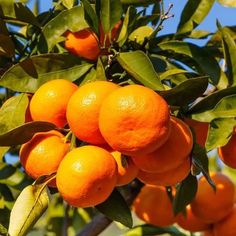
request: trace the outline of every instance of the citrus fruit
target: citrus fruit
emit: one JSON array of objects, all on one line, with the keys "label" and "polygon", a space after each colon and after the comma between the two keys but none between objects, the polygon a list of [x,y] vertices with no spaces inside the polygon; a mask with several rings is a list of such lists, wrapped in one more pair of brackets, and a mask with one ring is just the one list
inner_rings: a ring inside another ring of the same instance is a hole
[{"label": "citrus fruit", "polygon": [[156,185],[167,186],[171,186],[176,184],[180,182],[185,179],[188,175],[190,171],[190,166],[191,166],[190,162],[190,158],[187,158],[186,160],[177,167],[173,169],[167,171],[155,173],[146,172],[141,170],[139,170],[137,177],[139,180],[146,184]]},{"label": "citrus fruit", "polygon": [[232,168],[236,168],[236,157],[236,134],[233,134],[230,139],[226,145],[218,148],[218,153],[221,160],[228,166]]},{"label": "citrus fruit", "polygon": [[203,232],[203,236],[215,236],[214,231],[213,233],[213,228],[211,227],[210,229],[206,230]]},{"label": "citrus fruit", "polygon": [[107,96],[112,92],[120,87],[116,84],[111,82],[105,81],[96,81],[94,82],[88,83],[80,87],[71,97],[67,106],[66,116],[69,126],[76,137],[83,141],[88,142],[92,144],[102,144],[106,143],[106,142],[100,132],[99,128],[98,119],[100,110],[102,103]]},{"label": "citrus fruit", "polygon": [[65,34],[66,38],[65,43],[65,48],[71,53],[77,56],[90,60],[95,61],[99,56],[101,51],[100,50],[99,40],[96,35],[90,28],[86,28],[77,32],[68,32]]},{"label": "citrus fruit", "polygon": [[196,143],[202,146],[203,147],[205,147],[205,145],[207,138],[209,127],[209,123],[207,122],[202,122],[191,119],[185,118],[184,120],[194,131],[195,135]]},{"label": "citrus fruit", "polygon": [[146,155],[138,155],[132,156],[134,163],[142,170],[146,172],[161,172],[168,171],[179,166],[189,155],[192,149],[193,144],[193,140],[191,131],[188,126],[181,120],[177,118],[172,116],[170,120],[171,127],[170,132],[169,138],[167,140],[162,146],[158,148],[153,152]]},{"label": "citrus fruit", "polygon": [[[65,137],[58,131],[53,130],[48,132],[41,132],[37,133],[33,136],[31,140],[21,146],[19,154],[21,163],[27,174],[34,179],[38,178],[45,175],[49,175],[57,171],[59,165],[62,160],[66,154],[69,150],[69,143],[65,143]],[[50,186],[55,187],[55,181],[50,182]]]},{"label": "citrus fruit", "polygon": [[157,226],[159,226],[163,227],[168,226],[174,223],[175,219],[172,209],[172,204],[170,199],[166,191],[165,187],[159,186],[145,185],[141,190],[140,192],[136,198],[133,204],[133,209],[137,216],[141,219],[147,223]]},{"label": "citrus fruit", "polygon": [[182,214],[184,213],[179,213],[176,217],[176,221],[179,226],[186,230],[193,232],[197,232],[204,231],[210,228],[210,225],[204,222],[199,218],[195,216],[192,212],[191,207],[190,205],[187,205],[186,210],[186,215]]},{"label": "citrus fruit", "polygon": [[138,173],[139,169],[135,165],[130,157],[127,157],[121,154],[120,152],[116,151],[112,151],[111,153],[116,161],[118,169],[118,175],[117,184],[115,185],[120,186],[125,185],[129,183],[134,179],[135,179]]},{"label": "citrus fruit", "polygon": [[54,124],[59,127],[63,127],[67,124],[66,115],[66,109],[68,101],[72,94],[76,91],[78,87],[73,83],[69,81],[62,79],[56,79],[47,82],[40,87],[35,93],[32,98],[30,104],[30,113],[34,121],[45,121],[50,122]]},{"label": "citrus fruit", "polygon": [[215,224],[214,224],[213,228],[214,236],[235,236],[236,234],[236,224],[235,226],[236,218],[236,203],[228,215],[223,219]]},{"label": "citrus fruit", "polygon": [[104,101],[100,109],[99,122],[99,127],[102,135],[108,144],[115,150],[127,155],[145,154],[153,151],[164,143],[167,139],[169,135],[170,118],[168,105],[162,97],[149,88],[139,85],[127,85],[116,90],[109,95]]},{"label": "citrus fruit", "polygon": [[201,177],[198,182],[198,188],[197,193],[195,197],[191,203],[191,207],[194,214],[195,215],[200,218],[207,223],[214,223],[219,221],[225,217],[232,209],[234,202],[235,187],[233,182],[225,175],[217,172],[213,172],[209,174],[211,178],[215,184],[216,188],[216,191],[214,191],[205,178]]},{"label": "citrus fruit", "polygon": [[112,192],[117,182],[117,166],[115,161],[113,157],[109,152],[102,148],[95,146],[89,145],[84,146],[80,147],[74,149],[68,153],[60,164],[57,172],[56,181],[58,189],[64,200],[69,204],[76,207],[90,207],[101,203],[107,199]]}]

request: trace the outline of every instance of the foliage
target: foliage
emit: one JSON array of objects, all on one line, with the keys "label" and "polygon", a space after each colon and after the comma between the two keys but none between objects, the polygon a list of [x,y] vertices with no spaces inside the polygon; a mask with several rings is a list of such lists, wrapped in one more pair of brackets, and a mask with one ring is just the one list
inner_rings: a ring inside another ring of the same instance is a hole
[{"label": "foliage", "polygon": [[[158,36],[165,20],[171,21],[171,7],[166,11],[165,1],[143,0],[85,0],[79,1],[71,0],[53,1],[53,7],[45,12],[37,12],[38,1],[35,2],[35,11],[27,7],[27,1],[0,1],[0,97],[2,106],[0,110],[0,235],[7,235],[7,228],[11,236],[18,235],[25,235],[31,228],[46,235],[61,235],[66,232],[71,235],[75,235],[89,222],[101,212],[111,220],[117,221],[126,226],[132,228],[132,219],[130,209],[125,200],[130,193],[129,185],[114,191],[108,200],[92,209],[76,209],[63,205],[57,191],[50,189],[39,181],[32,185],[32,180],[24,174],[16,156],[14,164],[8,161],[9,154],[13,156],[18,155],[20,145],[28,141],[37,132],[57,129],[53,124],[45,122],[36,122],[25,123],[25,114],[29,103],[28,95],[33,93],[44,83],[50,80],[61,78],[66,79],[80,85],[92,80],[110,80],[121,85],[137,83],[147,86],[163,96],[170,106],[172,113],[181,118],[188,117],[196,120],[210,123],[206,145],[203,149],[195,143],[192,153],[192,173],[182,182],[177,187],[177,193],[173,200],[174,213],[182,212],[195,195],[197,190],[197,175],[202,173],[214,189],[214,185],[208,174],[208,152],[227,143],[233,132],[236,122],[236,33],[235,26],[222,26],[217,22],[218,29],[215,33],[196,29],[206,17],[215,3],[215,0],[188,0],[182,13],[176,33]],[[110,34],[113,27],[122,18],[122,25],[116,40],[109,48],[107,55],[101,55],[96,62],[86,60],[72,55],[64,48],[65,32],[69,30],[73,32],[89,27],[99,36],[99,24],[103,26],[104,33]],[[164,233],[172,235],[185,235],[175,227],[161,228],[148,225],[140,225],[126,232],[126,235],[156,235]],[[234,1],[218,0],[220,4],[230,7],[235,7]],[[204,46],[197,45],[199,39],[206,39]],[[35,225],[45,210],[44,217]],[[231,175],[236,179],[236,175],[231,170]],[[59,129],[66,133],[68,129]],[[194,43],[188,39],[195,39]]]}]

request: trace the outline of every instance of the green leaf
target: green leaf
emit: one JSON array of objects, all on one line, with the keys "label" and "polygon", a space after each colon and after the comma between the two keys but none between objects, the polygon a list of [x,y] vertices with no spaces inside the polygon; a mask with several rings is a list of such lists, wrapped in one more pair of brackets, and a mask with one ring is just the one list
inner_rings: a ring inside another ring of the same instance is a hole
[{"label": "green leaf", "polygon": [[236,87],[233,87],[229,88],[223,89],[219,91],[217,91],[211,94],[204,98],[196,104],[190,108],[189,113],[192,114],[197,113],[201,113],[205,111],[213,109],[220,100],[226,96],[232,95],[236,93]]},{"label": "green leaf", "polygon": [[179,24],[177,29],[177,33],[180,34],[188,33],[190,32],[200,24],[205,18],[208,14],[214,4],[215,0],[188,0],[186,5],[185,6],[183,11],[182,12]]},{"label": "green leaf", "polygon": [[26,184],[30,184],[29,183],[25,174],[17,168],[12,165],[5,163],[1,162],[0,165],[0,182],[1,184],[5,184],[15,189],[22,190],[23,186],[24,188]]},{"label": "green leaf", "polygon": [[108,199],[104,202],[96,206],[96,207],[99,211],[105,215],[110,219],[119,222],[127,227],[131,228],[133,223],[131,213],[129,208],[126,202],[118,190],[114,189],[114,190]]},{"label": "green leaf", "polygon": [[217,0],[220,4],[226,7],[236,7],[236,1],[234,0]]},{"label": "green leaf", "polygon": [[199,121],[210,122],[214,119],[219,118],[224,118],[235,117],[236,115],[236,95],[232,95],[224,97],[216,104],[216,105],[212,110],[208,110],[204,112],[195,114],[192,115],[192,118],[197,120]]},{"label": "green leaf", "polygon": [[0,161],[2,161],[3,156],[7,153],[10,148],[11,147],[0,147]]},{"label": "green leaf", "polygon": [[190,72],[186,70],[180,69],[174,68],[176,69],[170,69],[160,74],[159,75],[161,80],[167,79],[169,76],[180,74],[186,73],[190,73]]},{"label": "green leaf", "polygon": [[[46,24],[42,29],[42,35],[40,39],[39,45],[39,49],[41,53],[45,53],[50,52],[55,45],[60,41],[61,41],[60,37],[68,30],[75,32],[83,29],[89,27],[87,23],[84,18],[84,11],[83,7],[79,6],[77,6],[67,10],[65,10],[60,13]],[[45,44],[44,42],[46,42],[46,46]]]},{"label": "green leaf", "polygon": [[25,121],[25,112],[28,105],[28,98],[26,94],[20,94],[9,99],[3,104],[0,110],[0,134],[3,134],[12,129],[23,124]]},{"label": "green leaf", "polygon": [[220,29],[220,30],[222,34],[222,41],[223,47],[224,57],[226,64],[227,70],[226,74],[228,75],[229,83],[231,85],[236,85],[236,66],[235,68],[236,62],[236,44],[234,40],[228,32],[226,28],[225,28]]},{"label": "green leaf", "polygon": [[209,32],[204,30],[194,30],[186,37],[194,39],[205,39],[209,37],[212,33]]},{"label": "green leaf", "polygon": [[146,54],[144,52],[140,51],[132,51],[134,52],[129,52],[119,53],[117,57],[117,59],[119,63],[128,73],[134,77],[134,79],[140,82],[146,86],[152,89],[157,90],[163,90],[163,86],[150,60]]},{"label": "green leaf", "polygon": [[10,222],[8,231],[11,236],[21,236],[26,235],[26,234],[32,227],[37,221],[45,211],[47,209],[49,202],[49,195],[45,186],[46,185],[29,185],[24,189],[18,197],[11,212],[10,218]]},{"label": "green leaf", "polygon": [[7,71],[3,75],[0,80],[0,86],[2,86],[18,92],[29,92],[33,93],[44,83],[50,80],[57,79],[66,79],[70,81],[74,81],[78,79],[88,71],[93,65],[88,63],[81,63],[80,59],[71,55],[63,54],[46,54],[42,55],[37,55],[27,59],[13,66]]},{"label": "green leaf", "polygon": [[156,3],[157,0],[120,0],[122,4],[127,5],[132,5],[141,6],[145,6],[151,4]]},{"label": "green leaf", "polygon": [[104,66],[103,65],[101,58],[98,58],[96,70],[96,80],[107,80]]},{"label": "green leaf", "polygon": [[90,82],[98,80],[97,79],[97,73],[95,69],[93,68],[91,68],[88,73],[85,74],[81,80],[80,84],[81,86],[85,84]]},{"label": "green leaf", "polygon": [[236,119],[234,118],[219,118],[211,121],[207,139],[206,143],[205,147],[206,146],[207,151],[209,151],[222,146],[226,145],[228,142],[233,133],[233,130],[236,125]]},{"label": "green leaf", "polygon": [[209,170],[209,162],[208,157],[206,153],[206,150],[196,143],[195,143],[193,147],[192,156],[192,162],[193,166],[197,168],[204,176],[208,182],[212,187],[214,189],[215,189],[215,185],[211,178],[210,179]]},{"label": "green leaf", "polygon": [[145,38],[148,38],[153,32],[153,28],[149,26],[142,26],[138,28],[133,31],[129,36],[129,40],[137,42],[138,44],[142,44],[144,42]]},{"label": "green leaf", "polygon": [[61,1],[64,6],[68,9],[71,9],[72,8],[74,4],[74,0],[63,0]]},{"label": "green leaf", "polygon": [[13,3],[13,1],[11,0],[2,0],[0,4],[0,18],[4,19],[8,21],[10,20],[11,21],[22,22],[32,24],[36,26],[40,27],[40,25],[37,19],[28,7],[21,3]]},{"label": "green leaf", "polygon": [[22,144],[27,142],[32,138],[35,133],[40,132],[46,132],[56,128],[57,127],[53,124],[48,122],[39,121],[35,121],[33,122],[29,122],[22,125],[11,130],[6,133],[0,135],[0,146],[13,146]]},{"label": "green leaf", "polygon": [[6,235],[7,236],[7,232],[8,233],[6,228],[1,224],[0,225],[0,235],[5,236]]},{"label": "green leaf", "polygon": [[151,236],[167,234],[173,236],[185,236],[187,235],[179,231],[176,227],[172,226],[168,227],[159,227],[146,224],[142,225],[140,225],[136,226],[132,229],[127,232],[124,236]]},{"label": "green leaf", "polygon": [[195,78],[187,80],[173,88],[169,90],[161,91],[160,93],[165,99],[168,103],[169,105],[178,106],[184,106],[190,104],[203,94],[207,88],[208,84],[208,80],[207,77],[198,77],[200,78]]},{"label": "green leaf", "polygon": [[10,37],[3,34],[0,34],[0,55],[2,55],[8,57],[12,57],[14,55],[14,51],[15,49],[14,44]]},{"label": "green leaf", "polygon": [[89,25],[98,36],[99,34],[99,23],[98,18],[94,9],[87,0],[82,0],[83,5],[84,9],[84,13],[85,19]]},{"label": "green leaf", "polygon": [[122,7],[121,2],[120,0],[100,0],[100,10],[99,15],[100,13],[100,18],[103,30],[105,34],[110,32],[115,25],[120,19],[122,15],[123,11]]},{"label": "green leaf", "polygon": [[[152,52],[159,54],[159,53],[163,54],[163,53],[168,55],[168,57],[172,57],[167,54],[167,53],[183,55],[189,57],[194,61],[196,62],[200,69],[200,72],[204,73],[204,74],[209,76],[211,81],[214,85],[217,85],[220,79],[221,73],[220,67],[215,59],[209,55],[207,51],[200,47],[194,44],[186,42],[174,41],[167,41],[169,42],[164,42],[160,43],[156,46],[151,44],[150,49],[148,49]],[[179,61],[180,60],[182,59],[178,57]],[[155,45],[155,40],[154,43]]]},{"label": "green leaf", "polygon": [[191,174],[189,174],[187,178],[180,183],[177,189],[176,195],[175,196],[173,200],[173,210],[176,216],[179,212],[182,212],[188,204],[192,201],[195,196],[197,192],[197,187],[198,181],[197,183],[197,178]]}]

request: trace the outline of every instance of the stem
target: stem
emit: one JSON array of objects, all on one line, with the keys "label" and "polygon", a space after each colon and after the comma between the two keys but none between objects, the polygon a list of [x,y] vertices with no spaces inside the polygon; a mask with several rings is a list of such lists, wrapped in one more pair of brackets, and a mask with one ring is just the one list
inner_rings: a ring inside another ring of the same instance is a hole
[{"label": "stem", "polygon": [[63,222],[62,232],[62,236],[66,236],[68,235],[67,231],[69,224],[68,220],[69,222],[69,212],[70,206],[67,204],[66,203],[65,210],[65,216]]}]

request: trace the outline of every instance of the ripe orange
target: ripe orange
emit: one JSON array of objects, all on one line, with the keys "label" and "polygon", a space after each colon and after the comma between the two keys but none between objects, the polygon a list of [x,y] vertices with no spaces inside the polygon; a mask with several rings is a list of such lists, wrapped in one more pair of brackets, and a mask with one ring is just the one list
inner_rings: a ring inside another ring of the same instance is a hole
[{"label": "ripe orange", "polygon": [[141,181],[146,184],[156,185],[167,186],[171,186],[176,184],[180,182],[185,179],[188,175],[190,171],[190,158],[187,158],[181,165],[173,169],[167,171],[155,173],[146,172],[141,170],[138,173],[137,178]]},{"label": "ripe orange", "polygon": [[186,208],[186,217],[183,213],[179,213],[176,217],[177,224],[184,229],[193,232],[197,232],[204,231],[210,228],[210,225],[204,222],[199,218],[195,216],[192,212],[191,207],[189,204]]},{"label": "ripe orange", "polygon": [[113,190],[117,182],[117,168],[116,163],[113,157],[109,152],[102,148],[96,146],[88,145],[74,149],[65,156],[58,169],[56,179],[58,189],[63,198],[71,205],[77,207],[90,207],[101,203],[107,199]]},{"label": "ripe orange", "polygon": [[191,203],[191,207],[194,214],[195,215],[200,218],[207,223],[214,223],[219,221],[223,219],[232,209],[234,202],[235,187],[233,182],[225,175],[216,172],[214,173],[210,173],[210,177],[211,177],[216,186],[216,193],[212,188],[204,177],[200,177],[198,184],[198,190],[196,195],[194,199]]},{"label": "ripe orange", "polygon": [[96,35],[90,28],[86,28],[77,32],[67,32],[65,36],[66,36],[65,47],[69,52],[77,56],[79,56],[86,59],[94,61],[98,58],[101,52],[99,44],[99,40]]},{"label": "ripe orange", "polygon": [[147,172],[151,172],[155,173],[168,171],[179,166],[189,155],[192,149],[193,144],[193,140],[191,131],[187,125],[181,120],[177,118],[172,116],[170,120],[171,128],[169,137],[167,141],[160,147],[153,152],[146,155],[138,155],[132,156],[134,163],[142,170]]},{"label": "ripe orange", "polygon": [[123,156],[120,152],[116,151],[112,151],[111,153],[116,161],[118,169],[118,175],[117,184],[115,185],[120,186],[125,185],[129,183],[136,178],[137,175],[139,170],[138,167],[136,167],[131,158]]},{"label": "ripe orange", "polygon": [[78,87],[73,83],[69,81],[62,79],[56,79],[47,82],[40,87],[35,93],[32,98],[30,104],[30,111],[33,121],[45,121],[50,122],[54,124],[59,127],[63,127],[67,124],[66,115],[66,109],[68,101],[72,94],[76,91]]},{"label": "ripe orange", "polygon": [[[100,43],[101,47],[105,47],[104,46],[107,48],[110,47],[110,46],[112,43],[113,42],[117,39],[120,28],[122,24],[122,22],[120,19],[115,25],[111,31],[110,36],[109,34],[105,35],[103,29],[101,24],[99,25],[100,35]],[[106,35],[106,40],[105,42],[105,37]]]},{"label": "ripe orange", "polygon": [[100,132],[98,123],[98,119],[100,110],[102,103],[107,96],[112,92],[120,87],[116,84],[111,82],[105,81],[96,81],[84,85],[79,88],[71,97],[68,104],[66,114],[68,123],[72,131],[76,136],[78,138],[83,141],[88,142],[92,144],[102,144],[106,143],[106,142]]},{"label": "ripe orange", "polygon": [[235,226],[236,218],[236,204],[234,204],[234,206],[229,214],[222,220],[213,225],[214,236],[235,236],[236,234],[236,224]]},{"label": "ripe orange", "polygon": [[165,187],[157,186],[145,185],[141,190],[141,191],[136,198],[133,204],[133,209],[137,216],[141,219],[147,223],[154,225],[163,227],[168,226],[174,223],[175,219],[172,209],[172,204],[170,199],[166,191]]},{"label": "ripe orange", "polygon": [[203,147],[205,147],[205,145],[207,138],[209,127],[209,123],[205,122],[201,122],[191,119],[185,118],[184,121],[193,129],[195,133],[196,143],[202,146]]},{"label": "ripe orange", "polygon": [[207,230],[206,229],[203,233],[203,236],[215,236],[215,234],[214,234],[212,226],[211,227],[211,228]]},{"label": "ripe orange", "polygon": [[167,139],[169,135],[170,118],[168,105],[162,97],[149,88],[139,85],[128,85],[118,89],[110,94],[104,101],[101,107],[99,118],[99,126],[101,133],[106,141],[113,149],[130,156],[132,155],[145,154],[153,151],[164,143]]},{"label": "ripe orange", "polygon": [[[34,179],[41,177],[39,176],[49,175],[57,171],[59,165],[62,160],[66,154],[69,150],[69,143],[65,143],[65,137],[58,131],[53,130],[48,132],[42,132],[36,133],[30,141],[22,145],[19,154],[21,163],[26,173]],[[55,188],[55,181],[53,181],[49,185]]]},{"label": "ripe orange", "polygon": [[218,153],[221,160],[228,166],[232,168],[236,168],[236,138],[236,134],[233,134],[229,141],[226,145],[219,148],[218,149]]}]

